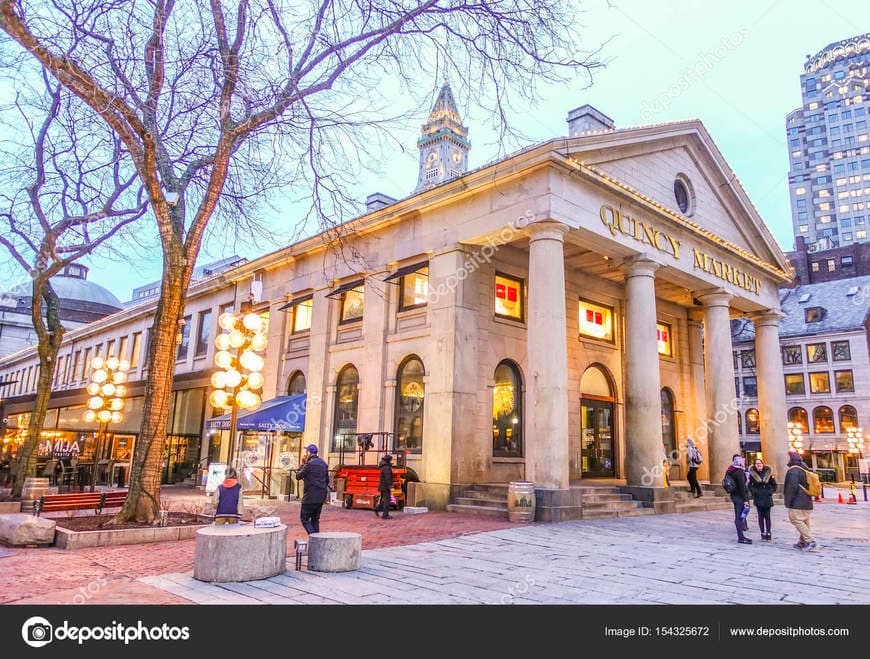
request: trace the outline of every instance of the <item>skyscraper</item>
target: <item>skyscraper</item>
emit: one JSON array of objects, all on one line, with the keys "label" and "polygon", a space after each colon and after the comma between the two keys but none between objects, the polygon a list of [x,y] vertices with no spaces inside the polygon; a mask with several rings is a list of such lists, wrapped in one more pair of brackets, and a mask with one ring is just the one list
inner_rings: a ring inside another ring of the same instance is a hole
[{"label": "skyscraper", "polygon": [[803,236],[810,252],[867,242],[870,228],[870,141],[867,136],[870,109],[870,32],[829,44],[816,54],[807,57],[801,77],[802,106],[787,115],[786,124],[790,158],[789,184],[794,235]]}]

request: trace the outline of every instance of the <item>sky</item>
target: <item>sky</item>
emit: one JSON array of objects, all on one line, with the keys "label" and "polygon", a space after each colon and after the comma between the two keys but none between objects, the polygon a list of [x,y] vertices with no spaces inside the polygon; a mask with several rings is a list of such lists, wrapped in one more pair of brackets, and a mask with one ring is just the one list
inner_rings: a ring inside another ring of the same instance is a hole
[{"label": "sky", "polygon": [[[806,55],[819,51],[829,43],[870,30],[870,10],[864,0],[732,0],[726,3],[690,0],[582,0],[586,9],[577,28],[591,49],[603,43],[602,57],[608,65],[595,73],[593,84],[541,88],[537,107],[517,108],[513,122],[534,142],[566,134],[567,111],[588,102],[615,120],[616,128],[694,118],[701,119],[784,250],[792,250],[793,242],[787,182],[788,159],[784,123],[786,114],[801,105],[799,78]],[[413,146],[430,108],[421,106],[419,118],[395,126],[395,140],[407,148],[388,146],[378,172],[360,180],[358,193],[361,201],[375,190],[402,199],[416,186],[417,149]],[[122,300],[128,300],[134,287],[160,277],[159,254],[139,256],[120,268],[117,262],[94,260],[89,278],[113,291]],[[457,102],[473,146],[469,158],[470,169],[478,167],[499,156],[490,120],[479,112],[472,99],[457,95]],[[198,264],[236,254],[251,258],[284,246],[276,243],[247,248],[214,241],[205,245]],[[288,208],[263,219],[278,228],[293,220],[296,209]],[[419,80],[422,89],[437,91],[441,81]]]}]

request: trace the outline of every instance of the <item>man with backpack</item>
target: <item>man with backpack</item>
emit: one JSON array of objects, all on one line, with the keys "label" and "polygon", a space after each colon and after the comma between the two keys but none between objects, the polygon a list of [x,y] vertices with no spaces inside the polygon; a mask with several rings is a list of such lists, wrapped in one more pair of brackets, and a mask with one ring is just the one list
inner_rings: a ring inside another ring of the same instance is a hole
[{"label": "man with backpack", "polygon": [[744,525],[749,509],[750,495],[748,489],[744,468],[744,458],[739,454],[735,454],[732,459],[732,463],[728,468],[723,479],[723,488],[730,496],[734,507],[735,517],[735,525],[738,537],[738,542],[742,544],[752,544],[752,540],[744,536]]},{"label": "man with backpack", "polygon": [[793,547],[803,550],[813,550],[817,546],[810,532],[810,518],[813,507],[813,496],[819,493],[820,485],[818,475],[810,471],[803,461],[799,453],[792,451],[788,453],[789,461],[784,483],[784,504],[788,512],[789,520],[799,533],[799,541]]},{"label": "man with backpack", "polygon": [[699,468],[703,461],[701,454],[695,445],[693,439],[688,438],[686,454],[688,467],[688,473],[687,477],[690,487],[690,492],[696,498],[702,497],[702,491],[697,478],[697,473]]}]

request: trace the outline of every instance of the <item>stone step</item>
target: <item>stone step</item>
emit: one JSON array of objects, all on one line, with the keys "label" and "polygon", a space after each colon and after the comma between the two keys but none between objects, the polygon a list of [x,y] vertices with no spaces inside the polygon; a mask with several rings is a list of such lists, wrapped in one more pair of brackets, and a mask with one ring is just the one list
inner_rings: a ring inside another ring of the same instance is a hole
[{"label": "stone step", "polygon": [[628,501],[607,502],[595,503],[588,503],[584,502],[582,506],[584,513],[588,510],[591,511],[600,511],[604,510],[614,512],[637,509],[641,505],[640,502],[630,500]]},{"label": "stone step", "polygon": [[499,500],[505,505],[507,505],[507,493],[502,494],[498,492],[494,493],[488,490],[480,490],[470,489],[472,490],[467,490],[462,493],[462,497],[484,500]]},{"label": "stone step", "polygon": [[608,494],[619,494],[621,493],[619,488],[615,486],[572,486],[571,491],[579,491],[582,496],[597,494],[603,495]]},{"label": "stone step", "polygon": [[617,509],[619,510],[609,509],[593,509],[591,510],[584,508],[582,512],[582,519],[599,519],[629,517],[655,514],[654,509],[640,507],[639,504],[636,508]]},{"label": "stone step", "polygon": [[639,507],[633,510],[618,511],[618,517],[629,517],[645,515],[651,515],[655,514],[655,510],[652,508]]},{"label": "stone step", "polygon": [[709,511],[716,510],[732,510],[733,506],[730,501],[723,502],[719,501],[702,501],[680,502],[676,502],[676,512],[680,513]]},{"label": "stone step", "polygon": [[632,501],[633,499],[632,495],[628,494],[613,493],[601,494],[596,493],[594,494],[582,494],[582,501],[583,505],[590,503],[617,502],[623,502]]},{"label": "stone step", "polygon": [[507,502],[503,499],[497,499],[461,496],[463,497],[457,497],[455,503],[459,505],[478,506],[488,508],[494,508],[507,510]]},{"label": "stone step", "polygon": [[482,515],[496,517],[503,519],[508,519],[508,512],[506,507],[502,509],[470,505],[448,504],[446,508],[448,512],[468,514]]}]

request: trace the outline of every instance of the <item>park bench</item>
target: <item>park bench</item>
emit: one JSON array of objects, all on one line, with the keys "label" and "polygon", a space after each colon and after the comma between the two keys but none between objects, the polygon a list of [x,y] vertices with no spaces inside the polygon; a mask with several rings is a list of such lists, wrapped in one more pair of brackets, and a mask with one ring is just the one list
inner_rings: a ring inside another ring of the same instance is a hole
[{"label": "park bench", "polygon": [[122,506],[127,496],[127,490],[86,493],[71,493],[42,496],[36,503],[33,513],[38,516],[43,512],[93,509],[97,515],[107,508],[117,508]]}]

